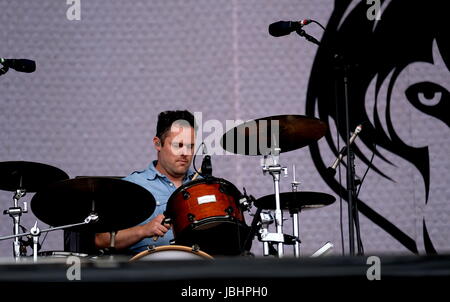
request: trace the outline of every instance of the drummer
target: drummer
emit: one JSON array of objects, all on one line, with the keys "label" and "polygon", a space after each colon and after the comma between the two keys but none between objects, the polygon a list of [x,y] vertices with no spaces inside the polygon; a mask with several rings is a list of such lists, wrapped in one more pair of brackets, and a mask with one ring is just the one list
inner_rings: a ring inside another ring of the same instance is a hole
[{"label": "drummer", "polygon": [[[168,224],[162,224],[167,202],[170,196],[179,186],[190,181],[194,175],[193,171],[189,169],[194,154],[195,130],[194,116],[187,110],[179,111],[162,111],[158,116],[156,135],[153,139],[154,147],[157,151],[157,160],[153,161],[146,170],[134,172],[124,179],[142,186],[152,193],[156,201],[156,208],[153,214],[139,225],[119,231],[116,235],[115,246],[117,250],[127,251],[134,254],[145,250],[150,245],[168,245],[173,238],[173,234]],[[110,233],[97,233],[95,240],[96,248],[107,248],[110,244]],[[152,238],[158,236],[157,241]]]}]

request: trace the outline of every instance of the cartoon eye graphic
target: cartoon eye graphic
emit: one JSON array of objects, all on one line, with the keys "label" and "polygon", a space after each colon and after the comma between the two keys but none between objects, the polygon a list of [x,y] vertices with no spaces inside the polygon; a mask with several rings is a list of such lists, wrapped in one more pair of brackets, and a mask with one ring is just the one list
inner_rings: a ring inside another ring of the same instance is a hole
[{"label": "cartoon eye graphic", "polygon": [[448,95],[449,93],[445,88],[435,83],[427,82],[421,82],[413,85],[408,88],[405,93],[409,101],[415,105],[434,106],[438,105],[440,101],[444,98],[444,95]]}]

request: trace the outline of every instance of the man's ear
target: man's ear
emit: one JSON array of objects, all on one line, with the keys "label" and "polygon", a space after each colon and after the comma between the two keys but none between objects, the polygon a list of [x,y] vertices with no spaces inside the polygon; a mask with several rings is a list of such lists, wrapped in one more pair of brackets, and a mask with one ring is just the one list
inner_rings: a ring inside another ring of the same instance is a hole
[{"label": "man's ear", "polygon": [[155,136],[153,139],[153,144],[154,142],[155,148],[158,151],[162,150],[161,149],[161,140],[159,138]]}]

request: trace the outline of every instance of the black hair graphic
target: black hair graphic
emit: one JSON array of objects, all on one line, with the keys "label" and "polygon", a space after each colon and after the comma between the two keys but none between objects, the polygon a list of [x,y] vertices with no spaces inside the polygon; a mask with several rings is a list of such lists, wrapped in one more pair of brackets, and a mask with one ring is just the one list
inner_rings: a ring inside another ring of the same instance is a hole
[{"label": "black hair graphic", "polygon": [[[432,46],[436,41],[446,66],[450,70],[450,34],[444,1],[431,0],[426,2],[415,0],[408,1],[394,0],[381,1],[382,14],[380,20],[368,20],[367,11],[370,6],[366,1],[337,0],[323,37],[314,62],[308,87],[306,106],[306,115],[316,116],[323,121],[336,124],[338,134],[342,137],[346,137],[344,102],[342,96],[340,81],[340,71],[332,54],[338,53],[349,66],[349,82],[351,129],[365,121],[364,130],[360,136],[362,143],[380,159],[391,165],[396,166],[382,155],[374,146],[379,146],[411,163],[420,173],[424,181],[426,198],[424,203],[428,202],[430,186],[430,159],[427,147],[416,148],[404,143],[395,130],[389,108],[390,102],[395,102],[392,93],[396,79],[404,68],[414,62],[433,62]],[[431,115],[449,125],[448,105],[450,101],[449,92],[441,86],[431,83],[422,83],[411,86],[405,93],[409,102],[425,114]],[[358,200],[358,207],[360,212],[392,236],[413,253],[418,253],[417,245],[414,239],[407,235],[391,222],[372,209],[362,200]],[[386,116],[381,117],[374,109],[374,117],[371,123],[366,107],[365,101],[368,88],[375,80],[375,95],[381,98],[380,88],[387,83]],[[310,152],[314,163],[320,174],[334,192],[338,193],[345,189],[334,179],[330,179],[325,171],[327,167],[320,154],[319,143],[310,145]],[[418,91],[429,96],[439,89],[443,99],[440,103],[441,107],[430,110],[421,107],[415,99]],[[353,149],[357,157],[382,177],[393,181],[389,175],[376,165],[372,165],[356,144]],[[327,145],[334,154],[338,153],[335,134],[330,131],[325,137]],[[428,235],[424,219],[423,226],[426,243],[425,248],[427,253],[437,253]]]}]

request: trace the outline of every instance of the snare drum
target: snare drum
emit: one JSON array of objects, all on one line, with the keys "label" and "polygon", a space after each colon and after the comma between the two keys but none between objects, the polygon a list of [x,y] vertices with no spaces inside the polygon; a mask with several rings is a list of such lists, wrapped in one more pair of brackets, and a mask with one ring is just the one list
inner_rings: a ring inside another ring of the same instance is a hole
[{"label": "snare drum", "polygon": [[193,181],[179,187],[170,197],[168,201],[165,216],[169,218],[172,225],[175,241],[175,243],[180,245],[191,246],[195,244],[199,245],[200,249],[205,251],[212,255],[239,255],[243,250],[243,244],[250,229],[246,226],[244,216],[239,206],[239,200],[242,195],[234,185],[223,179],[210,177]]},{"label": "snare drum", "polygon": [[213,257],[206,253],[202,251],[191,248],[186,246],[172,245],[167,246],[161,246],[144,251],[139,253],[129,260],[132,262],[139,260],[198,260],[202,260],[213,259]]}]

